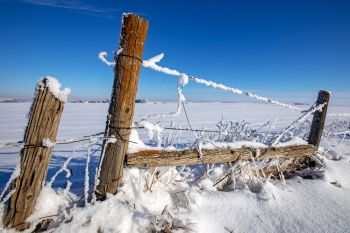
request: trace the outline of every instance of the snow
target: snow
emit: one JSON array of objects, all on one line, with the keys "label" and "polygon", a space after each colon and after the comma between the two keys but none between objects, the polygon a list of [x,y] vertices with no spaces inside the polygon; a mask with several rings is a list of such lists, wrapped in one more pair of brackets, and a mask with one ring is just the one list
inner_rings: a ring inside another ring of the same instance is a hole
[{"label": "snow", "polygon": [[42,146],[47,147],[47,148],[54,147],[55,143],[53,142],[48,138],[44,138],[42,142]]},{"label": "snow", "polygon": [[127,152],[130,153],[135,153],[142,150],[148,149],[149,147],[144,144],[142,140],[140,140],[138,133],[136,129],[132,129],[131,132],[129,139],[128,149]]},{"label": "snow", "polygon": [[91,149],[89,146],[86,160],[85,172],[84,189],[84,195],[85,207],[88,203],[89,191],[89,167],[90,161]]},{"label": "snow", "polygon": [[[140,169],[124,169],[124,184],[117,195],[109,196],[105,202],[88,202],[85,208],[84,189],[87,164],[91,167],[98,167],[98,157],[101,152],[93,153],[100,145],[101,139],[96,146],[90,148],[90,161],[87,163],[87,148],[80,145],[55,145],[47,180],[51,182],[45,186],[39,197],[34,214],[27,220],[34,223],[33,228],[41,217],[56,215],[52,217],[57,224],[52,225],[50,232],[147,232],[164,229],[168,224],[173,223],[174,232],[226,233],[233,232],[349,232],[350,224],[350,142],[348,135],[340,146],[334,147],[322,142],[323,152],[334,151],[339,160],[331,160],[324,158],[326,164],[324,177],[312,180],[296,177],[285,180],[286,184],[278,180],[267,180],[260,178],[251,178],[256,165],[242,162],[242,177],[219,192],[219,185],[213,186],[224,174],[231,174],[238,165],[228,169],[224,164],[176,168]],[[187,112],[190,117],[192,127],[198,129],[217,129],[216,124],[220,119],[236,121],[243,119],[250,122],[249,127],[256,129],[275,117],[279,117],[272,128],[268,126],[265,130],[277,134],[298,119],[299,113],[272,105],[252,103],[186,103]],[[57,141],[96,133],[104,130],[108,104],[74,104],[66,103],[59,130]],[[30,104],[21,103],[17,104],[0,104],[0,142],[22,140],[26,113],[30,109]],[[166,143],[169,132],[164,130],[164,126],[172,125],[177,128],[188,124],[183,113],[170,119],[166,118],[159,122],[155,119],[146,120],[146,127],[153,131],[153,137],[150,141],[148,129],[131,131],[129,148],[128,152],[142,148],[157,148],[157,128],[162,132],[162,148]],[[20,148],[0,148],[0,190],[2,190],[19,160],[18,156]],[[168,112],[175,107],[178,103],[151,103],[149,104],[136,104],[135,121],[142,121],[142,116],[154,112]],[[251,141],[240,141],[225,143],[215,142],[215,145],[235,148],[245,146],[257,148],[267,147],[264,143]],[[173,132],[174,144],[188,146],[188,142],[193,142],[194,137],[191,132],[183,131],[181,135]],[[276,146],[302,145],[307,142],[296,136],[281,142]],[[327,112],[350,112],[350,106],[331,106]],[[209,148],[214,146],[204,140],[201,148]],[[88,169],[88,177],[94,177],[95,169]],[[332,123],[335,117],[328,117],[327,124]],[[337,120],[350,120],[346,115]],[[93,187],[93,179],[89,179],[89,187]],[[0,215],[4,212],[0,204]],[[338,132],[347,132],[343,128]],[[344,134],[336,137],[344,138]],[[73,174],[67,175],[71,169]]]},{"label": "snow", "polygon": [[292,129],[298,124],[305,121],[310,115],[317,111],[321,111],[325,105],[326,103],[322,103],[324,104],[316,105],[316,104],[313,106],[301,116],[286,128],[281,132],[277,138],[273,141],[272,146],[274,146],[278,144],[282,139],[286,133]]},{"label": "snow", "polygon": [[328,116],[350,116],[350,113],[330,113],[328,114],[326,115]]},{"label": "snow", "polygon": [[55,190],[50,186],[44,186],[38,198],[37,204],[36,204],[34,213],[26,220],[29,222],[37,222],[42,218],[48,216],[53,216],[59,214],[67,214],[64,210],[66,206],[68,206],[73,203],[73,201],[77,199],[77,197],[73,194],[69,192],[68,193],[61,189]]},{"label": "snow", "polygon": [[154,114],[154,113],[144,116],[144,118],[148,119],[149,118],[159,118],[174,117],[178,116],[181,112],[181,110],[183,103],[185,103],[186,100],[184,95],[183,92],[183,87],[188,84],[188,81],[189,77],[185,74],[181,74],[178,79],[177,93],[178,95],[177,109],[175,112],[165,113],[158,113]]},{"label": "snow", "polygon": [[112,143],[113,144],[117,142],[117,138],[115,136],[111,136],[107,139],[106,143],[109,144],[107,143]]},{"label": "snow", "polygon": [[223,148],[233,148],[231,149],[237,148],[241,148],[246,147],[258,149],[259,148],[267,148],[268,146],[262,143],[249,141],[240,141],[238,142],[227,143],[223,142],[215,142],[215,145],[208,143],[205,144],[201,146],[203,150],[204,149],[208,149]]},{"label": "snow", "polygon": [[[71,91],[71,89],[69,88],[65,88],[62,90],[60,90],[61,86],[61,84],[56,78],[49,76],[45,76],[47,77],[44,77],[38,81],[38,88],[42,90],[43,88],[47,87],[48,89],[55,97],[63,102],[66,102]],[[44,82],[45,79],[45,84]]]},{"label": "snow", "polygon": [[61,172],[65,171],[66,173],[66,178],[69,178],[71,176],[71,172],[67,169],[68,162],[69,163],[73,157],[69,157],[64,163],[60,169],[53,175],[50,181],[47,185],[48,186],[52,186],[52,185],[56,178]]},{"label": "snow", "polygon": [[139,122],[137,122],[137,124],[138,126],[143,127],[148,131],[148,136],[150,140],[154,139],[156,142],[158,147],[160,147],[162,142],[161,134],[163,130],[163,128],[158,125],[150,123],[150,122],[143,120]]},{"label": "snow", "polygon": [[[173,76],[179,76],[179,84],[177,89],[179,97],[178,106],[180,106],[181,100],[184,103],[185,99],[182,93],[182,89],[181,87],[185,86],[188,82],[189,78],[196,82],[196,83],[222,90],[231,92],[231,93],[240,95],[244,95],[257,100],[268,103],[287,108],[293,110],[302,111],[302,109],[293,105],[284,103],[274,100],[246,91],[241,90],[237,88],[227,86],[227,85],[217,83],[212,81],[190,76],[184,73],[180,72],[176,70],[161,66],[157,64],[164,58],[164,53],[155,56],[147,60],[142,61],[142,67],[153,69],[152,70]],[[103,62],[109,66],[115,65],[115,62],[111,62],[107,61],[105,57],[108,54],[105,52],[100,52],[98,58]],[[169,116],[178,115],[180,111],[180,107],[178,109],[175,113],[170,114]],[[153,117],[166,117],[161,114],[156,114],[158,115],[153,115]]]},{"label": "snow", "polygon": [[181,74],[179,78],[179,83],[182,87],[183,86],[187,85],[189,81],[189,77],[185,74]]},{"label": "snow", "polygon": [[98,56],[98,57],[101,61],[109,66],[114,66],[115,64],[115,62],[111,62],[107,61],[106,56],[107,56],[107,52],[103,51],[99,53]]},{"label": "snow", "polygon": [[299,137],[294,137],[290,138],[290,139],[286,141],[281,143],[282,142],[277,143],[276,146],[280,147],[284,147],[294,145],[307,145],[308,143],[308,142]]},{"label": "snow", "polygon": [[155,71],[174,76],[178,76],[182,79],[185,79],[184,83],[188,84],[187,83],[188,78],[190,78],[197,83],[218,89],[231,92],[234,94],[244,95],[257,100],[260,101],[272,104],[279,106],[288,108],[292,110],[302,111],[302,109],[292,105],[283,103],[275,100],[270,99],[266,97],[259,96],[253,93],[247,91],[243,91],[237,88],[231,87],[208,80],[203,79],[187,75],[187,74],[165,67],[160,66],[155,63],[159,63],[163,58],[164,57],[164,53],[160,54],[155,56],[147,60],[144,60],[142,65],[146,68],[149,68]]}]

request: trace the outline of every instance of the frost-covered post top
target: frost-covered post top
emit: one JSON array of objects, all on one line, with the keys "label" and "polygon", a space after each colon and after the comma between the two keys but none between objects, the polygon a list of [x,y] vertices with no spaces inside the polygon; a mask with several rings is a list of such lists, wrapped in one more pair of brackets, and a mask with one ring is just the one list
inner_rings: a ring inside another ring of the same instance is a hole
[{"label": "frost-covered post top", "polygon": [[63,102],[66,102],[71,91],[71,89],[69,88],[65,88],[62,90],[60,90],[61,86],[61,83],[55,78],[50,76],[46,76],[38,80],[37,87],[38,90],[43,90],[46,88],[58,99]]}]

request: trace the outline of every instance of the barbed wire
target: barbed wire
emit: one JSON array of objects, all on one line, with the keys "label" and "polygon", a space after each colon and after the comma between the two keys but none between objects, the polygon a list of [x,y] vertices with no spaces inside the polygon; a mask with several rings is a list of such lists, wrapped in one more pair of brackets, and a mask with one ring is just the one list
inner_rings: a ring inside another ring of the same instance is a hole
[{"label": "barbed wire", "polygon": [[350,113],[330,113],[326,115],[329,116],[335,116],[339,117],[344,116],[350,116]]},{"label": "barbed wire", "polygon": [[[105,139],[110,139],[115,137],[112,137],[98,136],[104,134],[103,132],[98,132],[100,133],[95,133],[90,135],[86,135],[81,137],[70,138],[57,140],[54,145],[64,145],[73,144],[77,143],[91,140],[91,138],[95,138],[96,140],[100,142]],[[200,132],[211,133],[222,133],[222,131],[218,129],[199,129],[191,128],[173,127],[165,126],[161,128],[165,130],[176,131]],[[0,143],[0,149],[12,148],[19,147],[23,147],[24,145],[23,141],[13,141],[15,142],[10,142]],[[147,129],[146,127],[142,126],[134,126],[130,127],[118,127],[118,129]],[[336,132],[330,132],[331,135],[339,135],[350,134],[350,130],[344,130],[346,131]],[[259,132],[262,128],[268,125],[272,120],[269,121],[263,124],[258,128],[256,129],[252,129],[256,132]],[[28,145],[28,147],[41,146],[43,145]],[[235,133],[235,131],[226,131],[226,133]],[[312,114],[315,110],[311,113],[307,110],[308,116]],[[129,141],[128,139],[128,142],[135,143],[137,142]],[[305,116],[307,114],[305,114],[301,116]]]},{"label": "barbed wire", "polygon": [[[147,60],[142,60],[142,67],[149,68],[155,71],[160,72],[165,74],[180,77],[178,78],[185,77],[190,79],[199,84],[211,87],[215,89],[218,89],[230,92],[234,94],[242,95],[264,102],[268,103],[287,108],[292,110],[303,111],[301,108],[288,104],[255,94],[248,91],[241,90],[237,88],[228,86],[223,84],[220,84],[210,80],[207,80],[192,76],[182,72],[177,71],[177,70],[166,67],[161,66],[156,63],[160,62],[163,58],[165,53],[160,54],[155,56]],[[115,62],[110,62],[106,60],[107,52],[104,51],[99,53],[98,58],[103,62],[109,66],[115,65]]]}]

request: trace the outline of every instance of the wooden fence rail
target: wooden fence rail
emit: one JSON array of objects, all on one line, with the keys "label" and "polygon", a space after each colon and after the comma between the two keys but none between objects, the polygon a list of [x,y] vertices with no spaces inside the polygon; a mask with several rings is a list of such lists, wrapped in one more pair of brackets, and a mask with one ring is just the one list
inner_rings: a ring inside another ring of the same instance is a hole
[{"label": "wooden fence rail", "polygon": [[[295,158],[315,155],[317,151],[316,147],[312,145],[294,145],[292,146],[280,147],[264,148],[256,149],[258,148],[247,148],[218,149],[220,148],[212,149],[206,149],[202,150],[203,156],[200,157],[196,149],[191,149],[179,151],[151,150],[147,150],[129,154],[126,157],[126,166],[131,167],[151,167],[174,166],[181,166],[198,164],[221,163],[235,162],[240,159],[248,161],[253,159],[258,160],[264,160],[280,158]],[[258,149],[259,153],[257,153]]]}]

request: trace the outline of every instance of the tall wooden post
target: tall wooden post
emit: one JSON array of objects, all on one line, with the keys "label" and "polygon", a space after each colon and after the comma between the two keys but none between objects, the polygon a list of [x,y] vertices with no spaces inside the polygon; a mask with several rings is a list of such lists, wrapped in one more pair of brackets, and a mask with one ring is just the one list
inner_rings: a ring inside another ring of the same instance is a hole
[{"label": "tall wooden post", "polygon": [[45,77],[38,85],[35,99],[32,104],[28,123],[24,137],[24,146],[21,152],[20,173],[12,187],[15,190],[8,203],[7,210],[3,220],[4,226],[17,228],[15,229],[19,230],[25,229],[30,225],[24,221],[33,211],[44,181],[45,181],[53,147],[48,147],[43,145],[43,140],[48,139],[53,142],[55,141],[62,112],[63,112],[64,102],[55,97],[51,92],[48,85],[49,80]]},{"label": "tall wooden post", "polygon": [[322,111],[316,111],[314,114],[313,118],[310,132],[308,140],[308,143],[313,145],[316,147],[318,147],[320,143],[326,118],[327,111],[329,103],[330,97],[330,92],[322,90],[318,93],[317,105],[318,104],[325,104],[322,109]]},{"label": "tall wooden post", "polygon": [[115,194],[122,181],[122,177],[124,161],[128,145],[129,136],[131,132],[130,126],[132,126],[139,75],[142,62],[142,57],[144,45],[148,28],[148,21],[136,15],[130,14],[124,14],[120,42],[120,49],[115,58],[116,63],[115,68],[115,74],[113,87],[105,135],[108,137],[115,137],[117,141],[113,142],[107,140],[104,142],[100,164],[99,184],[96,188],[96,193],[97,199],[102,200],[105,198],[107,193]]}]

